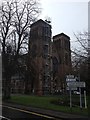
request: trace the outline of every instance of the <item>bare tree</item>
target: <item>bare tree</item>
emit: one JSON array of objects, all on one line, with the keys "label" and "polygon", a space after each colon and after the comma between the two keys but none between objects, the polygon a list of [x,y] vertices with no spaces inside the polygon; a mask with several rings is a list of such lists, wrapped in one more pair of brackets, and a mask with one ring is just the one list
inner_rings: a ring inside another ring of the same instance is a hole
[{"label": "bare tree", "polygon": [[81,33],[81,32],[77,34],[74,33],[74,35],[76,39],[77,40],[73,42],[77,42],[76,43],[75,49],[74,47],[71,52],[72,52],[72,60],[76,61],[76,59],[78,63],[79,62],[82,60],[82,61],[88,58],[88,49],[89,51],[88,46],[88,41],[89,41],[88,37],[89,33],[87,32],[85,32]]},{"label": "bare tree", "polygon": [[74,47],[76,48],[71,51],[72,53],[72,65],[73,71],[75,75],[80,75],[81,81],[85,81],[88,87],[88,55],[89,47],[88,49],[89,36],[88,38],[89,33],[87,32],[82,32],[84,33],[80,33],[76,35],[74,32],[74,34],[76,39],[75,43],[76,41],[77,46]]},{"label": "bare tree", "polygon": [[89,41],[88,37],[89,33],[87,32],[85,32],[81,33],[81,32],[77,34],[74,33],[74,35],[76,39],[77,40],[73,42],[76,42],[76,45],[72,52],[77,54],[78,56],[87,57],[88,53],[88,41]]},{"label": "bare tree", "polygon": [[15,1],[15,15],[13,19],[13,25],[15,32],[14,30],[14,34],[16,34],[15,38],[13,39],[18,39],[14,42],[18,42],[15,44],[17,45],[16,48],[16,54],[19,54],[20,51],[21,53],[23,48],[23,50],[27,48],[26,45],[28,45],[28,40],[30,29],[30,25],[33,24],[31,23],[36,21],[39,14],[40,10],[37,6],[37,4],[36,0],[30,0],[28,1],[29,0],[25,1],[22,5],[22,7],[19,2]]},{"label": "bare tree", "polygon": [[12,0],[3,2],[0,8],[0,43],[2,46],[2,53],[3,65],[5,81],[4,82],[4,96],[5,98],[9,98],[10,96],[10,84],[11,80],[12,72],[13,71],[16,64],[17,64],[18,56],[21,54],[25,54],[26,51],[27,53],[28,46],[28,42],[30,29],[30,25],[36,20],[40,12],[39,5],[38,7],[38,2],[35,0],[27,0],[23,1]]},{"label": "bare tree", "polygon": [[10,83],[10,78],[9,80],[10,76],[10,71],[9,67],[10,69],[9,64],[10,64],[9,55],[10,51],[11,53],[10,48],[8,44],[9,43],[8,39],[11,32],[10,28],[11,29],[12,18],[14,14],[14,13],[13,9],[14,10],[12,2],[4,2],[0,7],[0,41],[1,47],[2,51],[1,49],[2,53],[2,66],[4,70],[3,75],[5,79],[3,82],[5,84],[3,84],[5,89],[4,90],[4,96],[8,97],[9,95],[9,89],[10,91],[8,84],[9,81]]}]

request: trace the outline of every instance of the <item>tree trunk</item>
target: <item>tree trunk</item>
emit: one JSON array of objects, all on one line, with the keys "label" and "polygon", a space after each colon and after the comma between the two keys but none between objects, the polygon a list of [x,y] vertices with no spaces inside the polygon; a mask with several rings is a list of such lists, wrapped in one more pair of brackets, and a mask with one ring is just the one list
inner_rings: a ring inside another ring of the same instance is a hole
[{"label": "tree trunk", "polygon": [[29,93],[28,86],[28,73],[27,72],[29,71],[25,71],[25,89],[24,93],[27,94]]},{"label": "tree trunk", "polygon": [[6,99],[4,100],[12,98],[11,97],[11,78],[8,74],[5,78],[3,85],[4,83],[3,88],[4,86],[3,90],[4,88],[3,93],[3,99]]}]

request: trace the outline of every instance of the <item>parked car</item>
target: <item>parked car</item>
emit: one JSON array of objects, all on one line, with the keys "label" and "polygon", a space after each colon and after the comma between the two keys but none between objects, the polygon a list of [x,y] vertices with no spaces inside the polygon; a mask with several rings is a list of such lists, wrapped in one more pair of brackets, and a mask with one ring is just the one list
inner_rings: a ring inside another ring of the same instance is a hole
[{"label": "parked car", "polygon": [[81,93],[77,91],[74,91],[74,95],[75,94],[79,95]]}]

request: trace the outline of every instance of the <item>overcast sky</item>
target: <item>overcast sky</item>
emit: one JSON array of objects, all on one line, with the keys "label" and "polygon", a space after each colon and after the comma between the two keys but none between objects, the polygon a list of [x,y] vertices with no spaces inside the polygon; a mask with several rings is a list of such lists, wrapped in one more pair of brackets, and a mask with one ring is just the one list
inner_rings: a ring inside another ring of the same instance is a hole
[{"label": "overcast sky", "polygon": [[[86,31],[88,30],[88,0],[40,0],[42,11],[42,12],[39,18],[43,19],[44,20],[45,20],[47,16],[51,18],[52,32],[52,36],[53,36],[62,32],[68,35],[71,39],[71,40],[72,47],[74,44],[73,40],[74,42],[75,38],[73,34],[73,32],[76,33]],[[1,3],[2,0],[0,0]]]},{"label": "overcast sky", "polygon": [[73,31],[74,33],[86,31],[88,30],[88,1],[86,0],[80,0],[82,1],[78,0],[72,0],[73,2],[66,0],[63,1],[63,2],[60,0],[39,0],[41,1],[42,13],[40,17],[40,19],[41,17],[44,21],[47,16],[51,18],[52,32],[52,36],[53,36],[62,32],[63,32],[69,36],[70,36],[72,42],[73,40],[74,42],[74,38]]}]

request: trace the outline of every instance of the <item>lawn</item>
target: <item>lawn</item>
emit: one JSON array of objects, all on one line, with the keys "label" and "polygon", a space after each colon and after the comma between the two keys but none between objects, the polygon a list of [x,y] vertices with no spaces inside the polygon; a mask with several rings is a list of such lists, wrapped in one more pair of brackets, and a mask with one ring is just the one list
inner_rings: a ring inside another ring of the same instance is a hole
[{"label": "lawn", "polygon": [[[62,105],[58,104],[54,104],[58,102],[57,101],[61,102],[65,101],[63,100],[69,101],[69,97],[63,96],[37,96],[23,95],[12,95],[11,98],[12,99],[8,101],[11,102],[12,102],[25,105],[37,107],[47,109],[59,111],[70,113],[76,114],[87,115],[88,115],[88,110],[83,107],[84,108],[80,109],[79,106],[75,107],[72,107],[72,110],[69,106],[68,104],[68,106],[65,104]],[[78,100],[77,98],[76,101]]]}]

